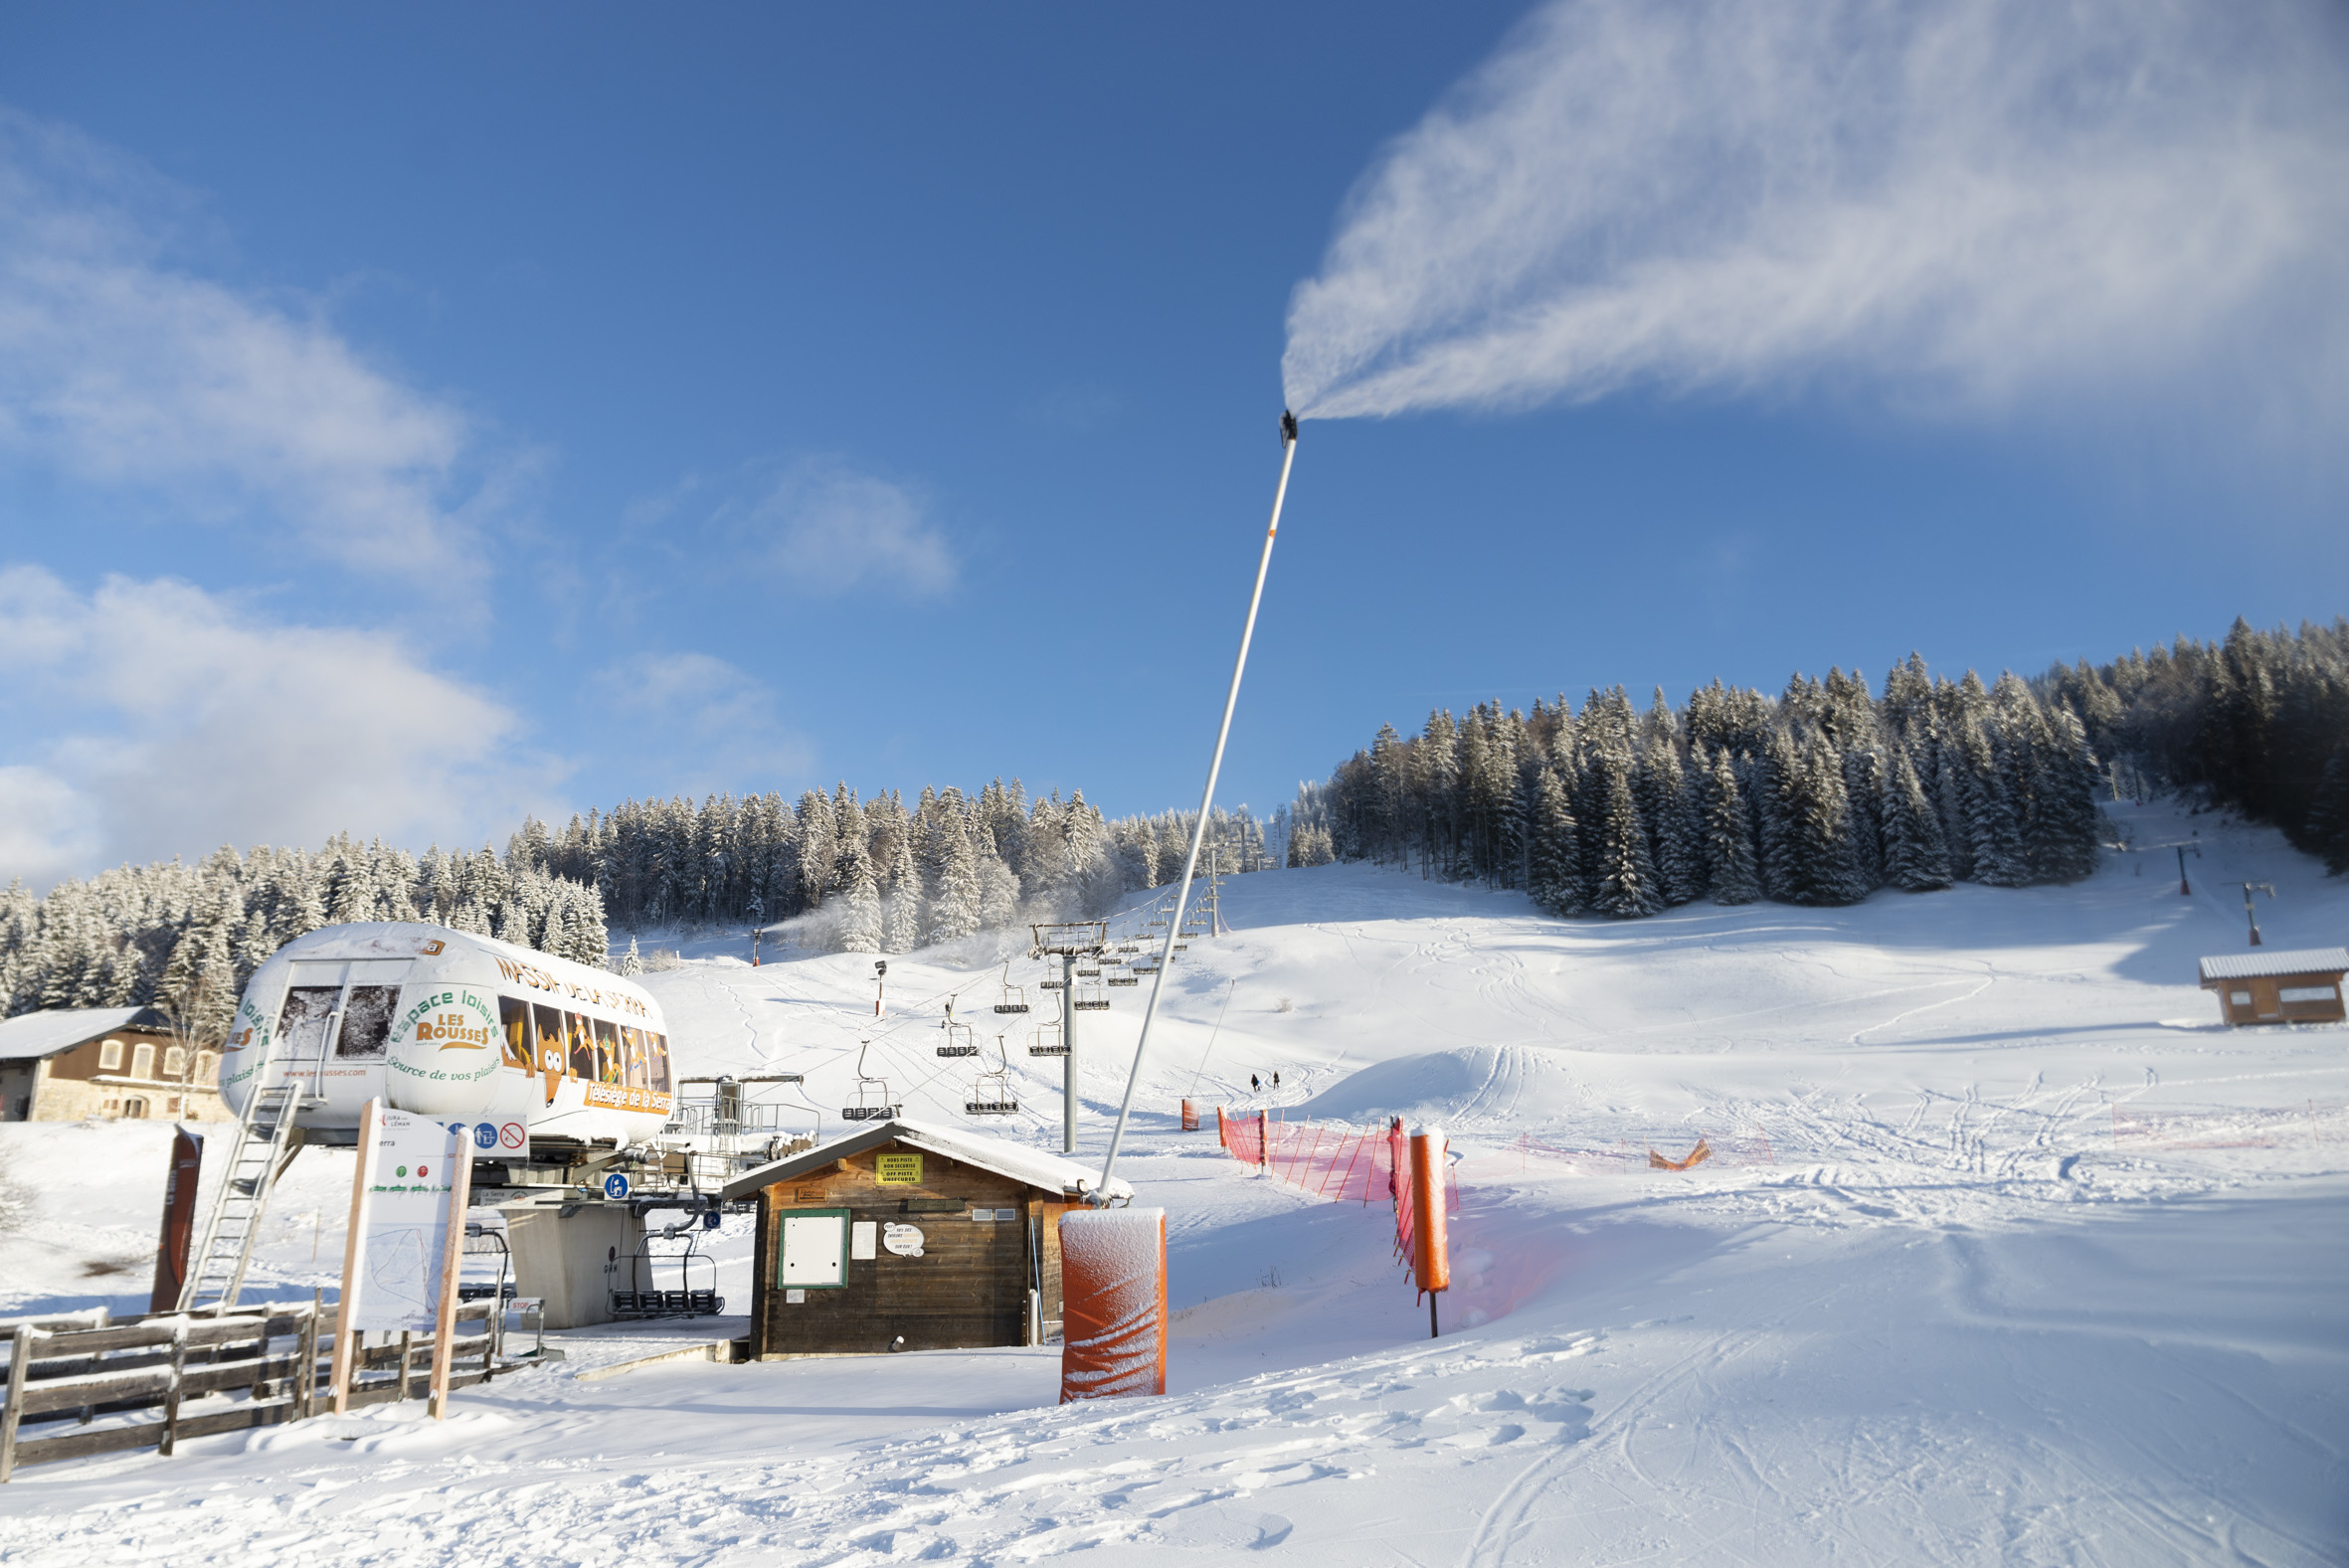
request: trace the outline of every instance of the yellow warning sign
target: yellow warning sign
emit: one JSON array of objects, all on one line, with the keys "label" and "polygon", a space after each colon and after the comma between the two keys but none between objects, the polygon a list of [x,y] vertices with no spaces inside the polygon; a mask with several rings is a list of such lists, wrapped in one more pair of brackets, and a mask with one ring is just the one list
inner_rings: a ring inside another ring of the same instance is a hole
[{"label": "yellow warning sign", "polygon": [[876,1156],[877,1182],[882,1185],[905,1184],[919,1184],[922,1179],[922,1156],[917,1153],[882,1153]]}]

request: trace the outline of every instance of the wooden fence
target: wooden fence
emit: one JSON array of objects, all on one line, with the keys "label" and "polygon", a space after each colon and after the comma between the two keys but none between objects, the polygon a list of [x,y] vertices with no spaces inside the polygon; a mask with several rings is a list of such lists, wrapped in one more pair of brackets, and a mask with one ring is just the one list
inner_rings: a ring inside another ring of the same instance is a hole
[{"label": "wooden fence", "polygon": [[[21,1466],[150,1447],[169,1457],[177,1441],[306,1418],[329,1407],[337,1307],[315,1302],[257,1306],[224,1313],[162,1313],[108,1321],[104,1313],[0,1324],[0,1339],[9,1349],[5,1403],[0,1406],[0,1483]],[[432,1362],[434,1335],[407,1332],[357,1353],[348,1404],[355,1407],[424,1396]],[[455,1317],[480,1325],[453,1338],[452,1387],[464,1386],[531,1363],[501,1362],[492,1314],[499,1303],[460,1303]]]}]

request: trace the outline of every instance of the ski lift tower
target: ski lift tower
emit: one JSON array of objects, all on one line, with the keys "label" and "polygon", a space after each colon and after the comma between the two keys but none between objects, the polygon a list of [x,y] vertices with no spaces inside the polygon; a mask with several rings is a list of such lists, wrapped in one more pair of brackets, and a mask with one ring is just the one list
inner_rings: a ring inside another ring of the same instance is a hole
[{"label": "ski lift tower", "polygon": [[1106,922],[1080,922],[1030,926],[1033,937],[1030,957],[1047,959],[1057,957],[1061,963],[1062,1040],[1064,1045],[1063,1154],[1076,1152],[1077,1086],[1074,1017],[1076,1006],[1075,970],[1079,958],[1099,959],[1109,947]]}]

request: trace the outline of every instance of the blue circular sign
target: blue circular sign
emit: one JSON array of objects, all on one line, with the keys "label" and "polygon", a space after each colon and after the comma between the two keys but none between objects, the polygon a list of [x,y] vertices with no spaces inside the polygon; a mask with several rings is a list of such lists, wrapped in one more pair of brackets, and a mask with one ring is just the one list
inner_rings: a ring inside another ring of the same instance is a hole
[{"label": "blue circular sign", "polygon": [[604,1178],[603,1189],[608,1198],[616,1200],[626,1199],[630,1190],[630,1182],[628,1176],[619,1172],[613,1172]]},{"label": "blue circular sign", "polygon": [[702,1211],[701,1222],[704,1229],[713,1230],[720,1229],[722,1222],[722,1217],[718,1210],[712,1209]]},{"label": "blue circular sign", "polygon": [[479,1148],[490,1149],[497,1145],[498,1135],[497,1129],[492,1124],[482,1123],[476,1125],[472,1131],[473,1139]]}]

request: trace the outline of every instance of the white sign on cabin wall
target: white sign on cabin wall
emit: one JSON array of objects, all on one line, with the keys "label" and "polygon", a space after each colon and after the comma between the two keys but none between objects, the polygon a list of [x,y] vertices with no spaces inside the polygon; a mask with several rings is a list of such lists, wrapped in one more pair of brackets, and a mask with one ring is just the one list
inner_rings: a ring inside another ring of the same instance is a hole
[{"label": "white sign on cabin wall", "polygon": [[899,1223],[890,1223],[883,1226],[881,1246],[893,1255],[909,1258],[923,1257],[924,1234],[918,1227]]},{"label": "white sign on cabin wall", "polygon": [[781,1229],[782,1256],[778,1284],[799,1290],[839,1288],[845,1284],[846,1214],[839,1212],[785,1215]]},{"label": "white sign on cabin wall", "polygon": [[343,1326],[358,1329],[431,1331],[435,1325],[457,1162],[471,1154],[464,1133],[423,1116],[386,1109],[380,1111],[370,1169],[362,1194],[356,1247],[359,1255]]}]

